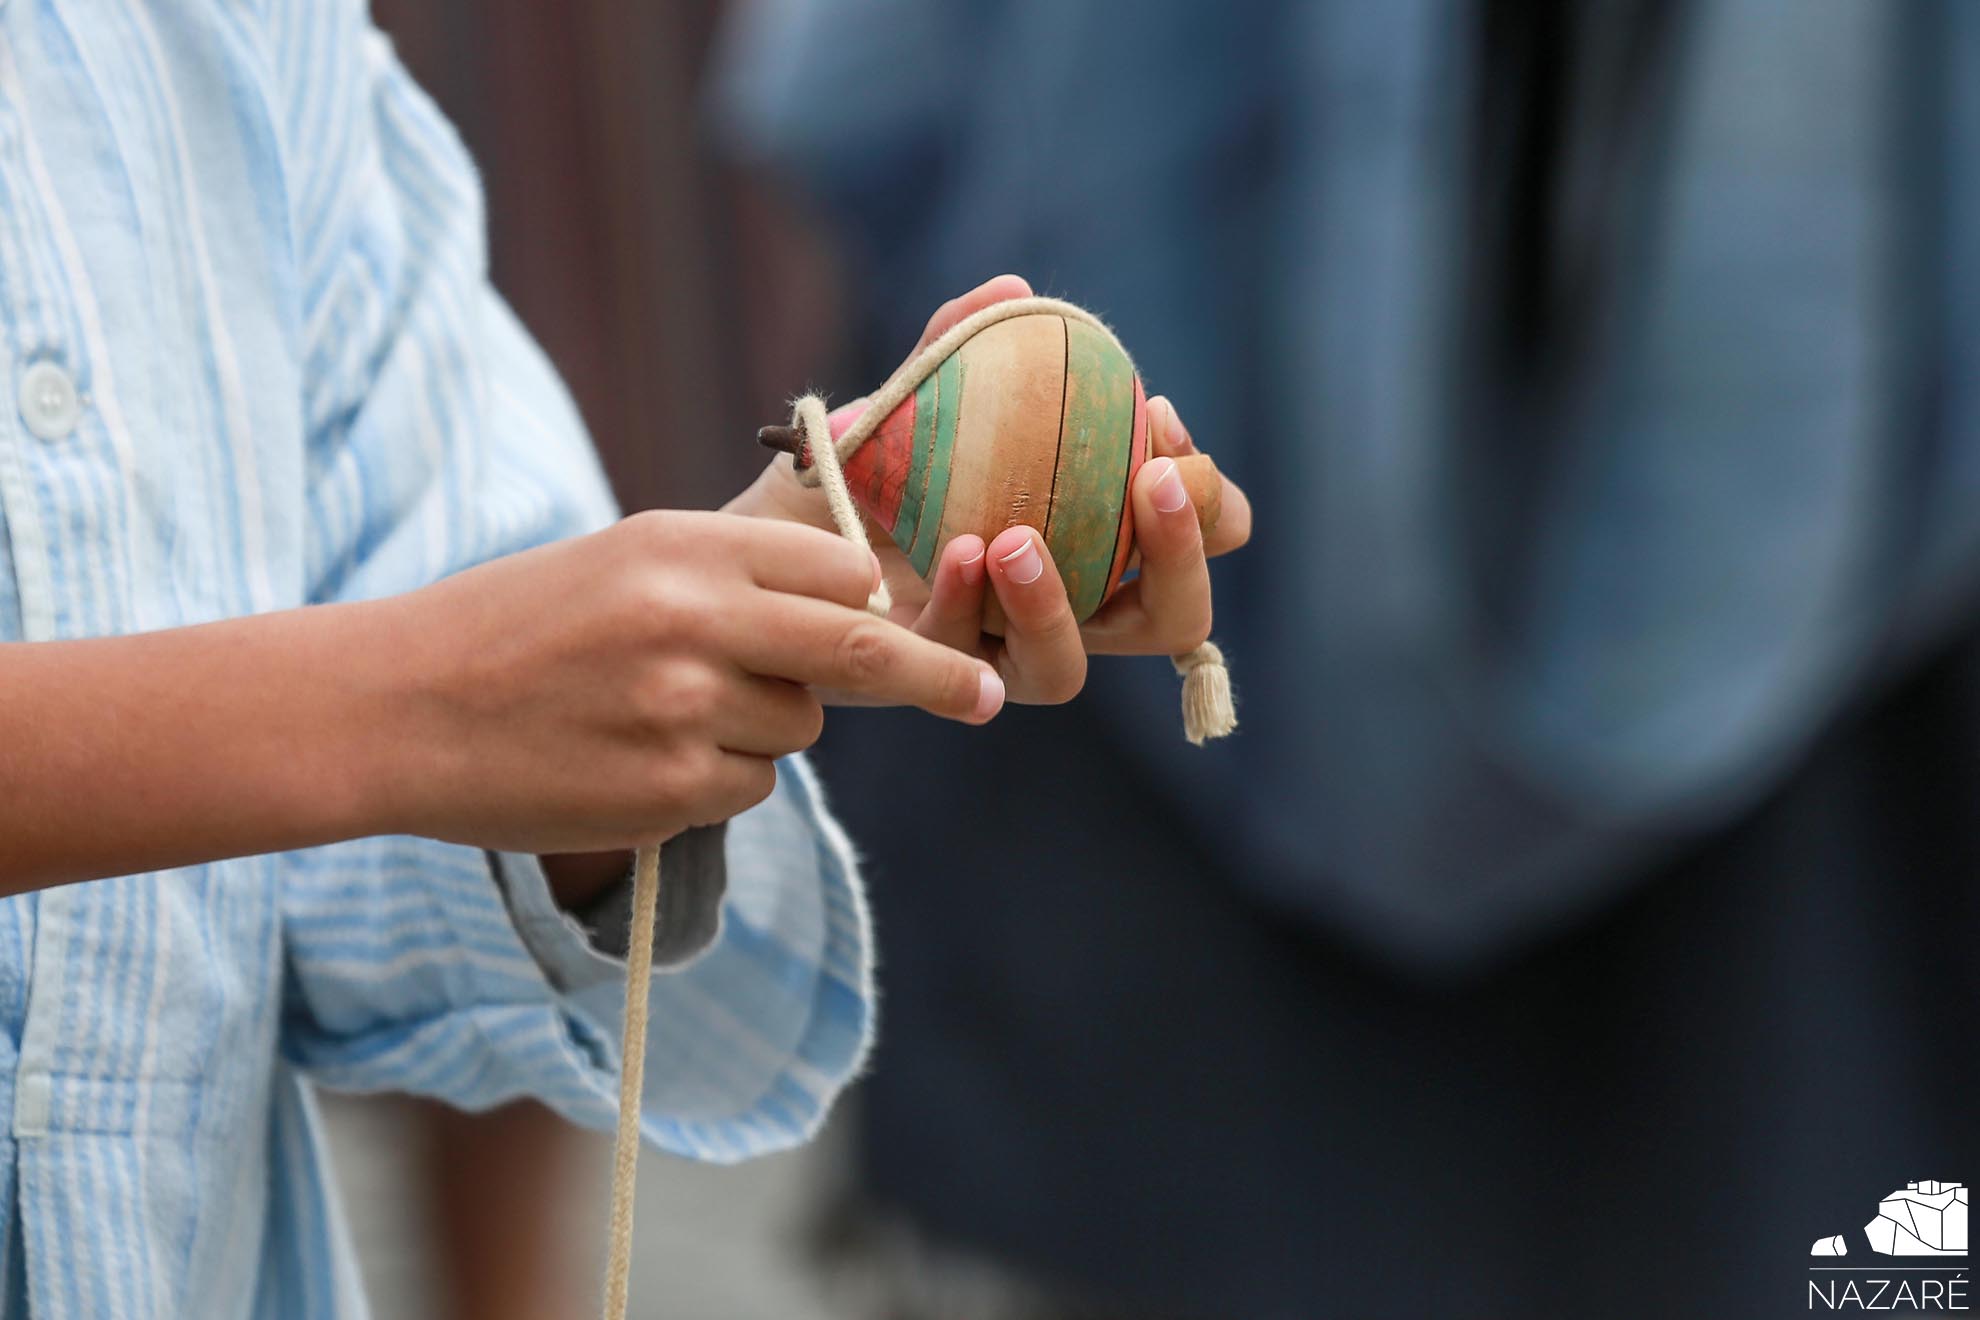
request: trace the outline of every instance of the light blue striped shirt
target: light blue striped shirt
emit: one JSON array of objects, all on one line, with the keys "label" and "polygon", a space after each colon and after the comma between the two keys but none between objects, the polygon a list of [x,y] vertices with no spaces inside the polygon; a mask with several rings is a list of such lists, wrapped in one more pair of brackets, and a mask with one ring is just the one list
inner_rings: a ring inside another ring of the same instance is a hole
[{"label": "light blue striped shirt", "polygon": [[[359,0],[10,0],[0,18],[0,640],[69,638],[156,629],[286,607],[401,592],[478,561],[604,524],[613,506],[573,408],[546,362],[487,284],[479,185],[455,136],[373,31]],[[615,1098],[622,975],[552,909],[534,862],[429,841],[389,838],[74,886],[0,902],[0,1249],[6,1316],[347,1317],[364,1314],[324,1167],[308,1086],[415,1092],[472,1108],[535,1095],[584,1124],[607,1125]],[[871,1011],[866,920],[850,855],[801,763],[790,762],[775,797],[731,826],[724,926],[711,950],[655,982],[645,1115],[650,1140],[693,1157],[734,1159],[801,1140],[864,1053]]]}]

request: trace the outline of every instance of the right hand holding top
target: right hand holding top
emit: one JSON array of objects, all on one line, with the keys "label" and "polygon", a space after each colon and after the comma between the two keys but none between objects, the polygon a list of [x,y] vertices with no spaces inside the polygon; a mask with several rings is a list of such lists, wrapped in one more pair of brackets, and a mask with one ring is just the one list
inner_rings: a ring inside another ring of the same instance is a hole
[{"label": "right hand holding top", "polygon": [[823,727],[818,689],[834,698],[914,705],[949,718],[981,724],[1001,709],[1004,686],[991,666],[865,611],[878,569],[871,553],[822,530],[782,522],[713,513],[664,511],[637,514],[602,532],[502,558],[384,603],[394,667],[414,677],[386,738],[417,741],[415,754],[392,761],[412,768],[381,787],[393,829],[495,848],[540,852],[588,851],[658,842],[690,826],[725,819],[768,797],[775,783],[774,758],[809,747]]}]

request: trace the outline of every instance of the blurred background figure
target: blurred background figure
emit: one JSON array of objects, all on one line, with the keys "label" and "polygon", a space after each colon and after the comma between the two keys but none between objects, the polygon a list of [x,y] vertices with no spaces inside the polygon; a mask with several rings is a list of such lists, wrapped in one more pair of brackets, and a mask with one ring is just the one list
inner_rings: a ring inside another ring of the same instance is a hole
[{"label": "blurred background figure", "polygon": [[[719,95],[731,148],[812,208],[838,244],[860,356],[834,377],[851,393],[881,379],[942,293],[1007,268],[1102,312],[1257,505],[1254,545],[1217,565],[1218,629],[1242,691],[1241,736],[1199,752],[1176,739],[1164,667],[1113,665],[1068,709],[1010,714],[985,736],[888,714],[834,722],[827,775],[855,837],[883,839],[868,869],[887,957],[884,1045],[863,1102],[861,1213],[834,1216],[839,1258],[878,1283],[870,1316],[1734,1315],[1798,1310],[1810,1241],[1928,1168],[1980,1168],[1980,971],[1980,35],[1980,5],[1872,0],[1392,0],[1378,5],[1160,0],[757,0],[734,11]],[[957,811],[955,783],[1005,785]]]},{"label": "blurred background figure", "polygon": [[[1078,702],[1007,714],[986,735],[883,714],[835,717],[826,752],[835,803],[860,832],[885,953],[883,1041],[856,1130],[811,1155],[733,1172],[647,1162],[638,1297],[688,1320],[1298,1320],[1329,1316],[1769,1315],[1799,1309],[1810,1241],[1847,1228],[1854,1255],[1876,1198],[1921,1176],[1975,1181],[1980,1135],[1980,8],[1960,0],[391,0],[378,6],[413,67],[457,121],[487,174],[496,279],[571,382],[625,504],[711,504],[755,470],[754,427],[804,384],[872,388],[907,349],[931,306],[980,278],[1013,269],[1106,315],[1156,388],[1176,397],[1198,443],[1255,494],[1256,541],[1217,565],[1218,634],[1235,666],[1245,725],[1224,745],[1190,750],[1175,736],[1173,676],[1161,664],[1103,663]],[[441,1111],[339,1111],[346,1180],[382,1315],[566,1316],[596,1264],[598,1151],[536,1110],[471,1121]],[[518,1283],[491,1299],[471,1279],[576,1276],[562,1303]],[[960,810],[952,784],[1009,786]]]}]

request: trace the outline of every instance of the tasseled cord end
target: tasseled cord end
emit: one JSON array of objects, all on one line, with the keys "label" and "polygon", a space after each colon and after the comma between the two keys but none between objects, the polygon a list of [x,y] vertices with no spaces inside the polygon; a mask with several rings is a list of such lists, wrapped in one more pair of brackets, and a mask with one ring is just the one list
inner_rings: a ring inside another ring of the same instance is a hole
[{"label": "tasseled cord end", "polygon": [[1186,737],[1191,744],[1200,746],[1208,740],[1226,736],[1236,729],[1237,723],[1229,674],[1221,651],[1213,642],[1207,641],[1187,654],[1171,658],[1176,670],[1183,679],[1182,707]]}]

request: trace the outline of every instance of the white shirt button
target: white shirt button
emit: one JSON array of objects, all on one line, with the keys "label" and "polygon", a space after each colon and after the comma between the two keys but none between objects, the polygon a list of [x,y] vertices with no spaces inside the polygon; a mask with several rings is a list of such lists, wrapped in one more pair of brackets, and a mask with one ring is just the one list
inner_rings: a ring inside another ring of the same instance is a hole
[{"label": "white shirt button", "polygon": [[81,406],[74,382],[68,373],[52,362],[42,361],[30,365],[22,374],[19,384],[19,407],[22,418],[31,433],[44,441],[59,441],[72,434],[80,418]]}]

